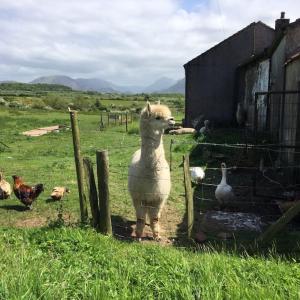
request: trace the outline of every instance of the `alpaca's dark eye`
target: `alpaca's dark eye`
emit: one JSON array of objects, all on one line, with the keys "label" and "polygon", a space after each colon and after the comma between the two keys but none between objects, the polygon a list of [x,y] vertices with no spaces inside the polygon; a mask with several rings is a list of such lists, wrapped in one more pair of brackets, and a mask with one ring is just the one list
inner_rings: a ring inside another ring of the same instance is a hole
[{"label": "alpaca's dark eye", "polygon": [[161,117],[159,116],[154,119],[158,120],[161,120]]}]

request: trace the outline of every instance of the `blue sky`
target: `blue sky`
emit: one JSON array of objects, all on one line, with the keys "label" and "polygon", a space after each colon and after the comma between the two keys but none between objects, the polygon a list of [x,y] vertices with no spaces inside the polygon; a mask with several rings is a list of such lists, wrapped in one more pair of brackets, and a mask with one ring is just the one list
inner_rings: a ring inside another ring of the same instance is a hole
[{"label": "blue sky", "polygon": [[62,74],[73,77],[100,78],[124,85],[146,85],[163,76],[179,79],[184,77],[183,64],[252,22],[260,20],[273,27],[275,19],[279,17],[281,11],[286,11],[286,16],[293,21],[300,16],[300,0],[279,0],[199,0],[72,0],[65,1],[57,0],[24,0],[20,1],[0,0],[0,80],[15,80],[27,82],[39,76]]},{"label": "blue sky", "polygon": [[207,0],[181,0],[179,4],[182,8],[188,12],[191,12],[196,10],[208,4],[210,2]]}]

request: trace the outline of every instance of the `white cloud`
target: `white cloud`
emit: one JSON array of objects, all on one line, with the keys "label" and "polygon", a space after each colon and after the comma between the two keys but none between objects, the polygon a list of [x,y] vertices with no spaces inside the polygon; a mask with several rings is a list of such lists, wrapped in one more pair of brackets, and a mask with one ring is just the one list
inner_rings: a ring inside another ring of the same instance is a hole
[{"label": "white cloud", "polygon": [[59,0],[26,0],[20,1],[0,0],[0,80],[11,79],[28,81],[38,76],[54,74],[64,74],[75,77],[97,77],[112,81],[118,84],[138,84],[149,83],[161,76],[169,76],[175,78],[183,77],[183,64],[248,24],[260,20],[272,26],[282,10],[293,21],[300,16],[295,14],[300,11],[300,1],[296,0],[279,1],[275,0],[260,1],[256,0],[221,0],[202,1],[186,0],[72,0],[63,2]]}]

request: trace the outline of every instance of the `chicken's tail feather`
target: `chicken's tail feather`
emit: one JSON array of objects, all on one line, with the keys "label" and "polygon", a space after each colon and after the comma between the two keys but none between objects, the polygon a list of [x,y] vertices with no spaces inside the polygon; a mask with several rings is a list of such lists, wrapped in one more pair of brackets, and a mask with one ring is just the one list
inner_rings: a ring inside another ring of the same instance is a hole
[{"label": "chicken's tail feather", "polygon": [[45,191],[44,190],[44,185],[42,184],[38,184],[34,186],[34,189],[37,197],[41,192]]}]

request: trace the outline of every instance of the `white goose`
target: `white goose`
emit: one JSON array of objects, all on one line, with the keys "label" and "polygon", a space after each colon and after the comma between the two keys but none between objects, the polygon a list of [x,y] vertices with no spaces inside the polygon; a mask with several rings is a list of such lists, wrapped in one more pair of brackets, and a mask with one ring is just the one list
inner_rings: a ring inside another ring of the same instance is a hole
[{"label": "white goose", "polygon": [[205,170],[201,167],[190,167],[190,172],[192,181],[196,183],[199,183],[204,179],[205,175]]},{"label": "white goose", "polygon": [[234,196],[233,190],[231,186],[227,184],[226,173],[227,173],[226,164],[223,162],[222,164],[221,162],[222,179],[220,183],[217,187],[215,191],[215,196],[218,201],[221,205],[231,200]]}]

